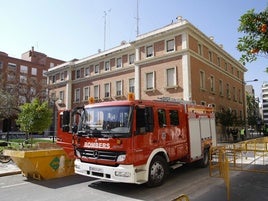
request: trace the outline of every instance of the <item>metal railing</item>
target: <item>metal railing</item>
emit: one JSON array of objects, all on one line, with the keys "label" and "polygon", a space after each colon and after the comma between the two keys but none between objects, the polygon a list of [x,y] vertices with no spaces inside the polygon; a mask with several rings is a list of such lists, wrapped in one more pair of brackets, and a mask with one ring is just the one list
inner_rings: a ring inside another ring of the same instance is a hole
[{"label": "metal railing", "polygon": [[210,176],[213,177],[223,178],[225,182],[227,190],[227,199],[230,200],[230,180],[229,171],[243,171],[263,173],[268,173],[267,165],[268,163],[268,137],[261,138],[253,139],[232,144],[227,144],[225,145],[212,147],[210,150],[210,164],[209,168]]}]

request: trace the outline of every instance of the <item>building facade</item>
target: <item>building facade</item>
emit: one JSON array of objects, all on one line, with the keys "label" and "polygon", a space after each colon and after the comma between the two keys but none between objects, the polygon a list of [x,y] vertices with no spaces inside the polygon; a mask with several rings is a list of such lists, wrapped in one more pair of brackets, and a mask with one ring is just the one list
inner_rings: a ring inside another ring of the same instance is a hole
[{"label": "building facade", "polygon": [[218,112],[223,108],[229,108],[241,118],[245,118],[245,92],[244,75],[246,68],[225,51],[222,46],[215,43],[212,37],[208,37],[186,20],[178,18],[178,21],[161,28],[148,33],[137,36],[135,40],[128,43],[123,41],[120,46],[92,55],[83,59],[67,62],[49,69],[46,74],[48,78],[48,83],[50,87],[50,93],[55,95],[59,99],[66,104],[69,109],[87,103],[90,96],[94,97],[95,101],[108,101],[126,99],[129,92],[135,93],[135,99],[141,99],[154,100],[163,97],[167,97],[195,102],[198,104],[213,106]]},{"label": "building facade", "polygon": [[268,125],[268,83],[266,82],[262,84],[262,109],[263,121],[264,125]]},{"label": "building facade", "polygon": [[[37,96],[40,100],[46,100],[48,95],[47,88],[47,84],[45,74],[48,70],[48,69],[58,65],[65,62],[61,60],[49,57],[43,53],[35,51],[32,46],[32,49],[22,54],[21,59],[16,58],[8,56],[8,54],[0,51],[0,89],[9,93],[16,98],[16,102],[17,106],[30,101]],[[2,131],[5,126],[11,123],[7,123],[7,119],[4,119],[4,121],[0,121],[0,131]],[[15,123],[16,122],[12,121],[10,126],[12,129],[10,130],[15,130]],[[8,107],[0,109],[6,109],[10,107]]]}]

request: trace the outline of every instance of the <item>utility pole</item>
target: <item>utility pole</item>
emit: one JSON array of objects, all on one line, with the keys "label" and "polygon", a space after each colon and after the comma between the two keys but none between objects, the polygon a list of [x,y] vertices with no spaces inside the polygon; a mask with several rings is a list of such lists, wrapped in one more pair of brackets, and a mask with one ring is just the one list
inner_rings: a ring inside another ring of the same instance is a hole
[{"label": "utility pole", "polygon": [[139,15],[139,0],[137,0],[137,10],[136,23],[137,23],[136,26],[137,24],[136,36],[140,35],[139,34],[139,18],[140,20]]}]

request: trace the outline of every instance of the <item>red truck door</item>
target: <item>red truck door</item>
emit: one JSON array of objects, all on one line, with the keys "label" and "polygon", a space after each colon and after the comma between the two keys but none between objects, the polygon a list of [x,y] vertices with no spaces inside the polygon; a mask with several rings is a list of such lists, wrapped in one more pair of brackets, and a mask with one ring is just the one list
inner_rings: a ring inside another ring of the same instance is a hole
[{"label": "red truck door", "polygon": [[70,112],[68,111],[63,111],[58,113],[57,130],[57,141],[56,143],[63,148],[66,153],[70,158],[74,158],[74,151],[72,143],[73,137],[72,132],[71,132],[69,127],[70,121]]}]

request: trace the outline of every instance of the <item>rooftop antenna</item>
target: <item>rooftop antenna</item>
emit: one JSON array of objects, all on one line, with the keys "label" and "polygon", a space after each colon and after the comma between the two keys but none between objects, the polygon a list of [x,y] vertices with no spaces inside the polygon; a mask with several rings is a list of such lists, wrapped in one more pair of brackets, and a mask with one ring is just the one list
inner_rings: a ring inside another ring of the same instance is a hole
[{"label": "rooftop antenna", "polygon": [[111,12],[111,9],[110,9],[106,11],[104,11],[104,52],[106,48],[106,22],[107,12]]},{"label": "rooftop antenna", "polygon": [[140,20],[139,15],[139,0],[137,0],[137,14],[136,18],[137,22],[136,21],[137,25],[136,36],[140,35],[139,34],[139,18]]}]

